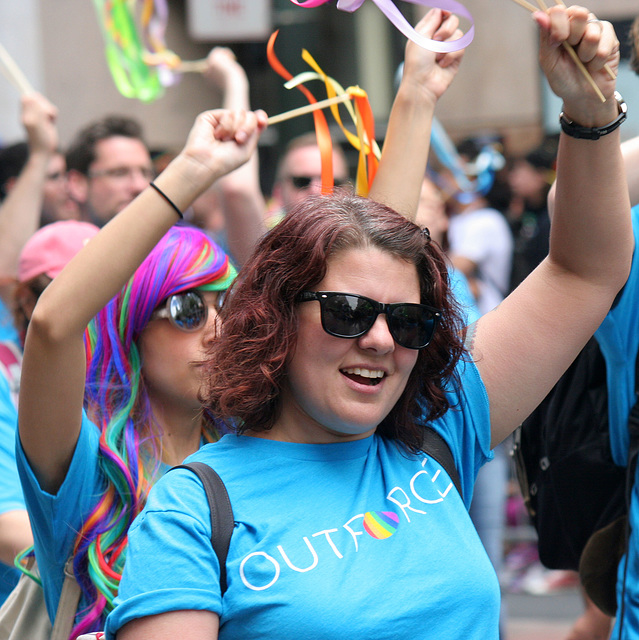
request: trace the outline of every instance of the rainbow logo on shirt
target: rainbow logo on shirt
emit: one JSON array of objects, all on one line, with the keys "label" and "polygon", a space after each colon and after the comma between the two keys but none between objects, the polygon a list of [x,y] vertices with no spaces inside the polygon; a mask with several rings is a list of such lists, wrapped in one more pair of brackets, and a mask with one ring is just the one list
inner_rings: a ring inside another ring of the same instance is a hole
[{"label": "rainbow logo on shirt", "polygon": [[399,518],[397,514],[393,512],[365,512],[364,517],[363,526],[367,533],[372,537],[376,539],[384,539],[393,535],[398,527]]}]

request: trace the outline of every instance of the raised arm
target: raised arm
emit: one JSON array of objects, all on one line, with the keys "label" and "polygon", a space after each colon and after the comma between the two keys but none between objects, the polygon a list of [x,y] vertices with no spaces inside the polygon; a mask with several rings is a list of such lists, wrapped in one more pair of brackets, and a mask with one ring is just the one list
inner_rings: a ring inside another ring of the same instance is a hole
[{"label": "raised arm", "polygon": [[56,126],[57,110],[46,98],[39,94],[35,93],[23,96],[21,106],[21,118],[28,137],[29,156],[25,166],[0,207],[0,279],[15,279],[17,275],[18,256],[26,241],[39,227],[48,164],[58,148],[58,135]]},{"label": "raised arm", "polygon": [[[403,76],[390,115],[379,168],[369,194],[370,198],[388,205],[412,220],[416,217],[419,199],[429,154],[431,126],[436,104],[455,77],[463,56],[463,51],[445,54],[439,54],[426,50],[409,39],[406,48]],[[432,9],[421,19],[416,28],[419,33],[429,38],[441,41],[458,39],[462,35],[458,28],[458,18],[439,9]]]},{"label": "raised arm", "polygon": [[[577,139],[561,133],[558,153],[555,209],[551,232],[549,256],[497,309],[485,315],[469,330],[468,341],[490,398],[493,444],[497,444],[513,430],[542,399],[593,333],[608,311],[615,296],[628,276],[633,245],[626,180],[620,148],[619,130],[595,140]],[[578,7],[565,8],[558,6],[545,13],[534,14],[540,29],[540,62],[554,92],[562,98],[565,117],[584,127],[601,127],[615,120],[619,112],[614,95],[615,83],[603,68],[606,63],[617,70],[619,59],[619,45],[611,25],[605,22],[589,22],[588,10]],[[562,42],[570,42],[607,99],[603,104],[562,47]]]},{"label": "raised arm", "polygon": [[[260,184],[258,155],[256,150],[246,163],[218,181],[216,188],[220,191],[229,249],[238,264],[243,264],[249,256],[260,237],[265,233],[264,214],[266,207]],[[216,47],[208,55],[205,77],[222,91],[222,108],[227,109],[249,109],[249,81],[243,68],[237,61],[232,51],[223,47]]]},{"label": "raised arm", "polygon": [[[125,284],[150,251],[177,219],[175,209],[156,191],[150,186],[101,230],[50,284],[41,296],[31,319],[25,345],[19,405],[19,430],[22,446],[43,489],[55,493],[64,479],[80,430],[86,365],[83,335],[89,321]],[[208,111],[198,117],[190,133],[185,147],[154,182],[182,211],[214,181],[246,161],[255,148],[259,133],[266,123],[265,113]]]}]

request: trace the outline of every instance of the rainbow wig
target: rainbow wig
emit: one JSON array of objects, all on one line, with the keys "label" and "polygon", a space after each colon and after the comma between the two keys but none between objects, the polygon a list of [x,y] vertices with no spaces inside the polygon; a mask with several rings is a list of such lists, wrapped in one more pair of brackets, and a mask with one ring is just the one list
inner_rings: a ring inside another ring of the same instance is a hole
[{"label": "rainbow wig", "polygon": [[[128,528],[144,505],[148,491],[161,465],[161,434],[153,416],[141,372],[141,362],[137,341],[155,309],[172,294],[192,289],[223,290],[228,288],[237,274],[227,255],[203,232],[191,227],[177,225],[170,229],[123,288],[90,323],[85,336],[87,359],[85,405],[87,412],[100,429],[99,462],[105,478],[104,492],[77,535],[74,550],[74,574],[83,591],[92,604],[80,613],[81,619],[73,630],[72,637],[103,628],[106,616],[113,607],[123,567]],[[204,437],[210,440],[216,439],[213,422],[205,418]]]}]

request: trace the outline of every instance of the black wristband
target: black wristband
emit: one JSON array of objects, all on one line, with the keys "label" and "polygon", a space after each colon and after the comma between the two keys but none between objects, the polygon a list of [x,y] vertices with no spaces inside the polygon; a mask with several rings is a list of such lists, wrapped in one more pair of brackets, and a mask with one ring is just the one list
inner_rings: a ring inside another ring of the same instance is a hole
[{"label": "black wristband", "polygon": [[183,214],[174,202],[153,182],[150,182],[149,185],[151,187],[173,208],[178,215],[180,219],[183,219]]},{"label": "black wristband", "polygon": [[615,131],[625,120],[627,116],[627,105],[619,93],[615,91],[614,96],[618,106],[619,114],[616,119],[604,126],[600,127],[584,127],[572,121],[567,119],[562,111],[559,118],[562,131],[573,138],[591,140],[597,140],[601,137]]}]

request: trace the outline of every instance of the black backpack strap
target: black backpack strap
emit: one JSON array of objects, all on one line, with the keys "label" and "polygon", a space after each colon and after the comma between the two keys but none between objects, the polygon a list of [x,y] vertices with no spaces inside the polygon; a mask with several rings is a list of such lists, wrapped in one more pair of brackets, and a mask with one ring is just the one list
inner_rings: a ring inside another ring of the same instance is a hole
[{"label": "black backpack strap", "polygon": [[421,449],[440,464],[447,473],[453,482],[459,494],[463,498],[460,479],[451,450],[447,443],[439,433],[430,427],[426,426],[424,428],[423,441]]},{"label": "black backpack strap", "polygon": [[234,526],[234,518],[231,503],[225,485],[215,470],[207,464],[200,462],[191,462],[174,468],[187,468],[197,475],[204,487],[209,504],[211,521],[211,543],[219,561],[220,569],[220,588],[222,595],[227,590],[226,561]]}]

